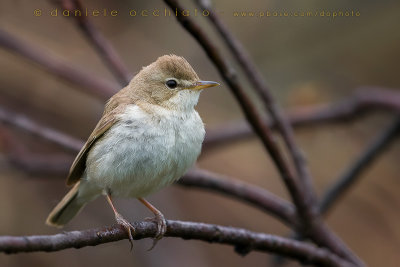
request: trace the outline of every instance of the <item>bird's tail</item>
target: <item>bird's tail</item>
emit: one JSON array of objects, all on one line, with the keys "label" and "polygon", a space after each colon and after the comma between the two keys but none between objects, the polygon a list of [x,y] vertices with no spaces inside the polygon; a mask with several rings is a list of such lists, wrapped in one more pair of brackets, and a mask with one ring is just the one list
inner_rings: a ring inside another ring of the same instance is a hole
[{"label": "bird's tail", "polygon": [[83,207],[87,202],[78,199],[78,193],[80,182],[79,180],[74,186],[64,197],[56,206],[51,212],[46,220],[46,224],[57,227],[61,227],[68,223]]}]

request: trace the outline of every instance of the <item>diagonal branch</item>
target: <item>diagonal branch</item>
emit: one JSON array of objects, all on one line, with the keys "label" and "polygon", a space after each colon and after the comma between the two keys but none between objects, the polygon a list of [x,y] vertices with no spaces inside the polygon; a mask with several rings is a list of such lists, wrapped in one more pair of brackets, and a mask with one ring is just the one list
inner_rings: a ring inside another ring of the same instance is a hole
[{"label": "diagonal branch", "polygon": [[97,96],[103,99],[107,99],[116,92],[116,85],[101,77],[97,77],[75,66],[69,64],[55,57],[50,55],[48,51],[45,51],[24,40],[21,40],[10,34],[0,29],[0,46],[37,64],[43,68],[43,69],[52,74],[67,81],[79,86],[79,88],[90,95]]},{"label": "diagonal branch", "polygon": [[[339,257],[326,250],[304,243],[271,235],[249,231],[244,229],[201,223],[177,221],[168,220],[167,227],[166,237],[179,237],[186,240],[191,239],[200,240],[212,243],[226,244],[235,246],[237,252],[241,254],[246,254],[251,251],[259,251],[277,253],[305,263],[313,264],[317,266],[336,266],[347,267],[354,266]],[[31,236],[0,236],[0,251],[6,253],[13,253],[43,251],[57,251],[69,248],[81,248],[87,246],[94,246],[105,243],[113,242],[127,238],[127,233],[117,225],[113,225],[115,226],[79,231],[74,231],[53,235]],[[149,222],[136,222],[132,224],[135,228],[133,235],[135,240],[152,237],[156,234],[157,229],[156,224]]]},{"label": "diagonal branch", "polygon": [[74,138],[68,135],[54,129],[47,127],[36,122],[27,117],[27,116],[12,112],[0,106],[0,122],[8,124],[21,129],[45,140],[50,141],[71,152],[75,153],[80,150],[84,143],[80,140]]},{"label": "diagonal branch", "polygon": [[[350,188],[355,183],[360,179],[362,174],[368,166],[369,168],[375,159],[376,160],[395,139],[400,134],[400,116],[398,115],[393,122],[378,135],[367,147],[361,155],[344,173],[331,187],[326,190],[319,205],[320,213],[325,215],[331,210],[333,205],[337,203]],[[292,232],[289,238],[303,241],[305,238],[297,233]],[[284,262],[281,257],[277,257],[274,259],[275,265],[280,265]]]},{"label": "diagonal branch", "polygon": [[367,167],[371,166],[372,162],[378,158],[381,154],[400,133],[400,116],[396,116],[398,117],[372,141],[361,155],[344,173],[341,177],[337,179],[335,183],[327,190],[322,199],[319,208],[321,213],[325,213],[332,209],[332,207],[359,179]]},{"label": "diagonal branch", "polygon": [[90,20],[88,16],[83,15],[85,9],[82,4],[79,0],[53,0],[65,10],[70,10],[73,15],[75,11],[80,11],[82,15],[78,16],[75,15],[71,17],[76,20],[78,26],[82,31],[85,36],[97,51],[100,56],[119,82],[121,84],[124,86],[128,84],[132,76],[129,71],[127,67],[117,53],[111,44],[101,33],[94,25]]},{"label": "diagonal branch", "polygon": [[7,160],[13,165],[13,167],[23,171],[29,174],[49,174],[56,175],[61,173],[65,176],[73,160],[71,156],[63,154],[53,154],[33,153],[27,149],[25,145],[21,143],[21,141],[16,139],[10,130],[0,124],[0,144],[4,149],[7,156]]},{"label": "diagonal branch", "polygon": [[272,118],[273,123],[282,135],[284,142],[285,142],[295,166],[299,177],[305,186],[308,192],[305,196],[310,198],[310,205],[314,205],[317,203],[313,188],[311,175],[309,171],[305,160],[302,153],[296,144],[293,129],[274,98],[262,75],[251,59],[247,52],[238,39],[236,39],[212,8],[210,0],[196,0],[197,4],[204,10],[207,10],[209,14],[206,18],[209,18],[212,24],[220,34],[232,53],[243,69],[246,75],[256,92],[264,103]]}]

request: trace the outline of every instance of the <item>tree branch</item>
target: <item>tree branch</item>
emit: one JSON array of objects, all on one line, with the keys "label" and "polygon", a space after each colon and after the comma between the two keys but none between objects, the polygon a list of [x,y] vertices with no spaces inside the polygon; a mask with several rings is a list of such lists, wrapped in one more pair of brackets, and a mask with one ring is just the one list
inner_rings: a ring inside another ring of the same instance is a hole
[{"label": "tree branch", "polygon": [[[312,126],[316,124],[336,123],[343,122],[354,119],[368,112],[379,110],[394,112],[400,112],[400,93],[395,90],[391,90],[378,88],[359,88],[355,94],[337,103],[331,104],[326,104],[303,107],[296,107],[287,113],[287,118],[293,127],[299,127]],[[208,129],[204,144],[206,148],[211,148],[253,136],[254,134],[246,121],[241,121],[220,126],[214,129]],[[277,127],[274,123],[268,120],[263,121],[268,127],[273,128]]]},{"label": "tree branch", "polygon": [[[132,77],[128,69],[111,44],[101,33],[94,25],[90,20],[88,16],[80,15],[82,16],[70,16],[76,21],[79,28],[83,33],[96,50],[106,65],[111,71],[117,79],[123,86],[127,85]],[[62,7],[64,10],[68,10],[72,12],[79,10],[83,15],[85,9],[82,4],[79,0],[52,0]]]},{"label": "tree branch", "polygon": [[321,213],[325,213],[332,209],[332,207],[358,180],[363,172],[367,167],[371,166],[373,161],[377,159],[378,157],[400,133],[400,116],[397,116],[393,122],[385,129],[369,144],[365,150],[361,155],[344,173],[341,177],[337,179],[335,183],[329,188],[328,188],[321,201],[319,208]]},{"label": "tree branch", "polygon": [[[393,122],[378,135],[367,147],[361,155],[344,173],[341,177],[335,180],[336,182],[329,188],[326,191],[323,195],[322,199],[319,204],[320,213],[325,215],[331,210],[333,205],[338,202],[349,189],[353,185],[361,178],[361,175],[366,168],[371,166],[374,160],[376,160],[395,139],[400,134],[400,115],[398,115]],[[289,238],[301,241],[305,239],[304,236],[299,235],[299,233],[292,232]],[[278,256],[274,260],[275,265],[281,265],[284,261],[282,257]]]},{"label": "tree branch", "polygon": [[[305,263],[314,264],[318,266],[354,266],[326,250],[304,243],[266,234],[253,232],[243,229],[209,224],[167,220],[167,228],[166,237],[179,237],[186,240],[191,239],[200,240],[212,243],[228,244],[235,246],[237,252],[241,254],[246,254],[251,251],[261,251],[265,252],[278,253]],[[79,231],[64,232],[60,234],[36,236],[23,236],[19,237],[11,236],[0,236],[0,251],[7,253],[16,253],[25,252],[44,251],[48,252],[61,250],[69,248],[81,248],[87,246],[94,246],[105,243],[118,241],[127,238],[127,232],[118,225],[108,227]],[[145,222],[134,222],[135,231],[132,233],[135,240],[152,237],[156,234],[157,228],[156,223],[143,221]]]},{"label": "tree branch", "polygon": [[280,220],[290,227],[295,228],[298,223],[296,216],[295,209],[292,204],[262,188],[225,176],[201,169],[193,169],[186,173],[178,182],[181,186],[200,188],[211,191],[213,191],[227,195],[243,202],[246,202],[272,215]]},{"label": "tree branch", "polygon": [[14,126],[32,134],[45,140],[50,141],[71,152],[75,153],[81,149],[84,143],[80,140],[74,138],[68,135],[54,129],[45,126],[38,123],[23,115],[12,112],[0,106],[0,122],[2,122]]},{"label": "tree branch", "polygon": [[103,99],[107,99],[116,92],[116,85],[100,77],[97,77],[76,66],[71,65],[51,55],[48,51],[44,51],[30,43],[26,42],[25,40],[21,40],[6,32],[0,29],[0,46],[28,59],[42,67],[46,71],[60,78],[79,86],[78,88],[87,94],[97,96]]},{"label": "tree branch", "polygon": [[256,92],[264,103],[265,107],[270,114],[274,124],[281,134],[290,154],[296,169],[298,176],[306,187],[307,191],[306,197],[311,198],[306,200],[311,203],[307,204],[313,209],[317,202],[312,183],[312,178],[302,153],[296,144],[293,129],[274,98],[262,75],[239,40],[235,38],[219,17],[217,13],[212,10],[211,1],[207,0],[196,0],[196,1],[202,10],[208,10],[209,14],[208,18],[219,33],[244,71],[246,75]]},{"label": "tree branch", "polygon": [[0,126],[0,146],[3,146],[7,155],[7,159],[14,167],[27,173],[36,175],[41,174],[46,174],[57,175],[62,173],[64,177],[68,172],[69,167],[73,161],[73,158],[67,155],[61,154],[55,154],[31,153],[20,141],[15,139],[13,135],[4,127]]}]

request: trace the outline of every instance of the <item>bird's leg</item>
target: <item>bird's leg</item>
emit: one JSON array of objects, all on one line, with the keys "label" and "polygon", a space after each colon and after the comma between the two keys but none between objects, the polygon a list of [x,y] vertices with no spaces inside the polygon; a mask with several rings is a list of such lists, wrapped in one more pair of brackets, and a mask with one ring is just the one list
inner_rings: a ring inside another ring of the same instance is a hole
[{"label": "bird's leg", "polygon": [[153,244],[151,248],[148,250],[152,250],[160,239],[163,237],[167,229],[166,221],[163,214],[156,208],[150,203],[143,198],[138,198],[138,200],[144,204],[148,209],[154,213],[155,217],[154,219],[157,224],[157,232],[153,242]]},{"label": "bird's leg", "polygon": [[131,245],[131,251],[133,247],[133,241],[132,230],[134,233],[135,229],[131,223],[122,217],[122,216],[116,209],[113,204],[111,197],[111,193],[109,192],[108,191],[106,197],[108,202],[113,210],[115,215],[115,218],[118,224],[124,227],[128,234],[129,241]]}]

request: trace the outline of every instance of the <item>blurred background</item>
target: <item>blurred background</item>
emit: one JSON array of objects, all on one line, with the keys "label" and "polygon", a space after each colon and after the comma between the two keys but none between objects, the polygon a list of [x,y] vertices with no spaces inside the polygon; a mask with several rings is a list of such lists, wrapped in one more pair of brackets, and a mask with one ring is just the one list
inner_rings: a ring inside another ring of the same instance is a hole
[{"label": "blurred background", "polygon": [[[285,109],[294,107],[334,102],[352,95],[357,88],[363,86],[400,87],[398,63],[400,59],[399,3],[394,1],[302,1],[252,0],[246,1],[215,1],[214,6],[228,27],[247,49],[272,89],[273,94]],[[203,92],[197,109],[209,129],[228,122],[240,120],[244,117],[226,85],[199,45],[176,21],[174,17],[129,16],[129,10],[150,10],[167,8],[163,1],[105,1],[84,0],[83,4],[90,9],[119,10],[117,17],[106,16],[90,17],[92,21],[113,45],[133,75],[161,55],[174,53],[185,57],[192,65],[202,79],[219,81],[223,86]],[[397,266],[400,259],[400,178],[400,142],[394,142],[366,172],[360,181],[327,217],[328,224],[369,266]],[[31,62],[0,47],[0,106],[29,116],[34,119],[78,138],[86,139],[102,114],[104,102],[80,91],[73,85],[55,77]],[[0,254],[0,266],[161,266],[270,266],[271,255],[255,252],[243,257],[233,252],[233,247],[165,237],[150,253],[146,251],[151,245],[151,240],[136,241],[131,254],[127,240],[77,250],[69,249],[58,252],[9,255]],[[50,17],[49,12],[58,6],[50,1],[2,0],[0,4],[0,28],[25,42],[39,47],[47,53],[74,65],[79,69],[117,83],[73,20],[62,16]],[[7,144],[0,142],[0,235],[54,234],[61,231],[44,225],[48,213],[67,191],[64,175],[30,175],[7,161]],[[321,193],[355,160],[365,147],[393,118],[389,113],[373,112],[367,116],[345,123],[307,127],[296,130],[296,137],[308,160],[317,192]],[[273,218],[252,207],[213,193],[172,186],[150,196],[148,200],[164,213],[167,219],[187,220],[241,227],[256,231],[282,235],[289,233],[289,229]],[[258,185],[285,198],[287,193],[270,159],[258,139],[252,138],[216,149],[204,151],[198,162],[198,166]],[[65,231],[98,227],[114,223],[114,216],[105,199],[100,198],[89,205],[66,227]],[[335,18],[329,17],[234,17],[234,11],[358,11],[360,16]],[[55,146],[13,128],[6,127],[8,133],[15,137],[31,155],[53,154],[73,160],[73,156]],[[116,204],[124,216],[131,220],[139,220],[152,215],[135,199],[117,199]],[[204,27],[230,60],[234,62],[218,36],[204,17],[192,17]],[[191,11],[196,7],[192,1],[184,1]],[[41,9],[44,13],[37,18],[33,13],[35,9]],[[252,92],[255,103],[260,102]]]}]

